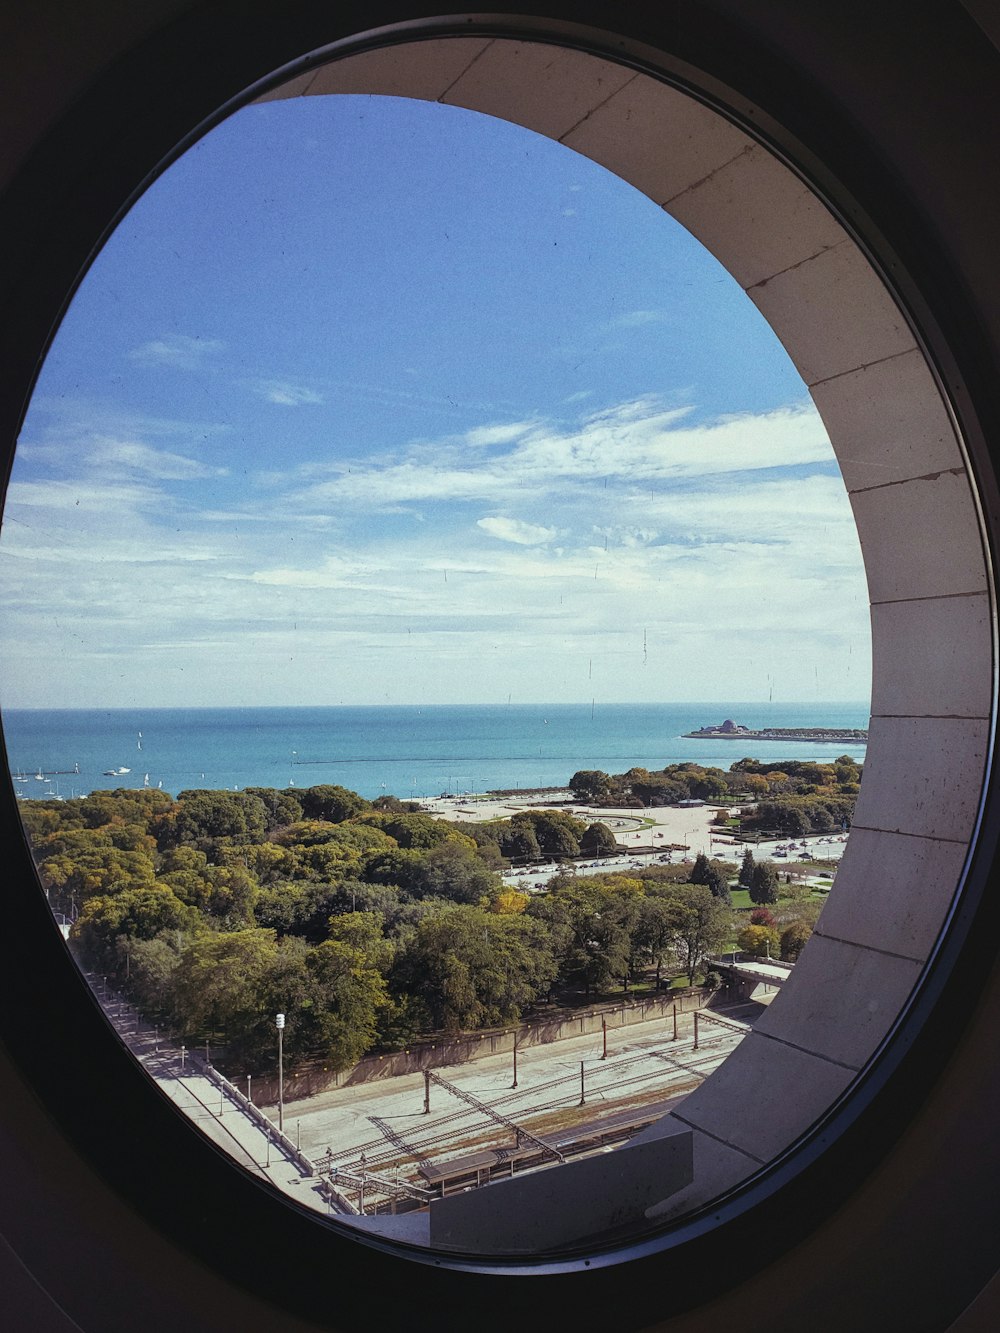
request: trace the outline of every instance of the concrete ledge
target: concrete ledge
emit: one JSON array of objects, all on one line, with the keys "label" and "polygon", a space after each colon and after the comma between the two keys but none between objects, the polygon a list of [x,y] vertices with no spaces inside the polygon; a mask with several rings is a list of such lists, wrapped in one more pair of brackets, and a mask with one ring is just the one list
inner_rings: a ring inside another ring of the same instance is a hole
[{"label": "concrete ledge", "polygon": [[[772,1003],[758,1021],[754,1032],[764,1038],[770,1037],[856,1071],[871,1057],[911,993],[920,976],[921,965],[912,960],[815,934],[808,942],[781,993],[781,1003]],[[809,1079],[819,1078],[818,1068],[809,1072]],[[782,1096],[790,1095],[790,1086],[785,1086]],[[766,1058],[773,1063],[775,1057],[769,1051]]]},{"label": "concrete ledge", "polygon": [[827,1110],[833,1100],[842,1093],[855,1076],[851,1070],[762,1035],[758,1026],[712,1075],[682,1103],[674,1115],[682,1123],[690,1125],[763,1164],[793,1143]]},{"label": "concrete ledge", "polygon": [[978,517],[965,471],[933,473],[925,477],[850,494],[864,557],[871,601],[878,602],[984,592],[987,585],[984,557],[978,526]]},{"label": "concrete ledge", "polygon": [[563,137],[562,142],[625,179],[661,206],[752,146],[754,141],[720,116],[681,93],[647,76],[636,78],[598,108],[574,130]]},{"label": "concrete ledge", "polygon": [[965,466],[948,412],[920,351],[914,349],[815,385],[810,392],[833,441],[848,491],[859,490]]},{"label": "concrete ledge", "polygon": [[[717,256],[724,257],[732,276],[746,289],[847,240],[845,231],[806,185],[761,146],[755,145],[667,203],[667,211]],[[732,233],[740,231],[738,242]]]},{"label": "concrete ledge", "polygon": [[[977,814],[989,739],[989,720],[924,717],[872,717],[869,732],[869,750],[853,824],[858,827],[968,843]],[[941,884],[937,888],[942,914],[950,902],[954,886]]]},{"label": "concrete ledge", "polygon": [[871,709],[872,715],[988,718],[991,704],[990,675],[981,669],[981,663],[990,659],[992,647],[992,613],[986,593],[959,596],[876,603],[872,608],[873,680]]},{"label": "concrete ledge", "polygon": [[640,76],[628,68],[583,53],[548,44],[495,41],[474,61],[440,99],[445,103],[480,111],[533,129],[552,138],[561,139],[618,90]]},{"label": "concrete ledge", "polygon": [[940,929],[946,896],[954,892],[967,854],[964,844],[854,827],[837,873],[836,891],[831,893],[823,909],[815,934],[892,952],[918,962],[926,958]]},{"label": "concrete ledge", "polygon": [[430,1203],[430,1245],[472,1253],[507,1254],[537,1253],[645,1219],[648,1208],[691,1184],[693,1177],[692,1135],[684,1126],[676,1126],[676,1132],[648,1141],[634,1140],[618,1150],[504,1180]]}]

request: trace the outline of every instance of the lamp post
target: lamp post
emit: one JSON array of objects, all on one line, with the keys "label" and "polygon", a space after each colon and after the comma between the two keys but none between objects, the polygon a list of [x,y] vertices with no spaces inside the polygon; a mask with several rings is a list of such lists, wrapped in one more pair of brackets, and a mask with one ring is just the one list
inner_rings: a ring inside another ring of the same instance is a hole
[{"label": "lamp post", "polygon": [[283,1032],[285,1024],[285,1013],[277,1013],[275,1023],[278,1035],[278,1116],[279,1132],[283,1132]]}]

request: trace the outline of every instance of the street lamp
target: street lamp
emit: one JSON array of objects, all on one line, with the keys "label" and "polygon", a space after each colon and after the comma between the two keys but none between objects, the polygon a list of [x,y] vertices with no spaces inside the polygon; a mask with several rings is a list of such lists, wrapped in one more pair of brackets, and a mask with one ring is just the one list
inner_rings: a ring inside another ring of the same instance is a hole
[{"label": "street lamp", "polygon": [[285,1013],[277,1013],[275,1023],[278,1035],[278,1110],[279,1132],[283,1132],[283,1032],[285,1024]]}]

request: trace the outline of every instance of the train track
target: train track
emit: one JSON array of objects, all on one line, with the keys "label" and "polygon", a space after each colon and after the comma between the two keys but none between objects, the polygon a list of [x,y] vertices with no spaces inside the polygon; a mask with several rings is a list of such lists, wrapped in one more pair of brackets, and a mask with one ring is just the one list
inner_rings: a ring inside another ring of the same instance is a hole
[{"label": "train track", "polygon": [[[328,1160],[345,1168],[365,1165],[369,1168],[399,1167],[416,1170],[420,1163],[470,1144],[471,1138],[495,1137],[495,1128],[482,1113],[470,1106],[460,1106],[449,1114],[434,1117],[402,1139],[382,1121],[378,1126],[381,1135],[330,1155]],[[718,1044],[727,1042],[722,1037],[712,1050],[685,1060],[651,1048],[636,1048],[587,1070],[586,1089],[588,1100],[613,1092],[617,1102],[623,1093],[636,1092],[658,1081],[666,1098],[689,1089],[692,1084],[703,1080],[719,1062]],[[569,1071],[532,1088],[531,1105],[524,1105],[525,1092],[515,1090],[487,1100],[490,1107],[531,1125],[538,1117],[579,1105],[579,1074]],[[629,1064],[652,1057],[672,1065],[673,1075],[664,1082],[664,1070],[657,1068],[622,1077]],[[518,1102],[523,1106],[519,1113],[515,1109]],[[735,1033],[731,1045],[737,1044]]]}]

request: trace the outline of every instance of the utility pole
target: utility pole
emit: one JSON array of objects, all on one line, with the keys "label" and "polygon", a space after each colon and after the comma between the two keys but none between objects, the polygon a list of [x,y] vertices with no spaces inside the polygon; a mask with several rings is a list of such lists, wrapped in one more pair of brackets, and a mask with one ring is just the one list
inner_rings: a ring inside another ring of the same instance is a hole
[{"label": "utility pole", "polygon": [[517,1033],[515,1033],[513,1051],[513,1078],[512,1089],[516,1089],[518,1086],[517,1067],[517,1056],[518,1048]]},{"label": "utility pole", "polygon": [[603,1046],[601,1059],[603,1060],[607,1058],[607,1025],[606,1018],[602,1017],[602,1038]]},{"label": "utility pole", "polygon": [[429,1069],[424,1071],[425,1087],[425,1095],[423,1113],[428,1115],[430,1111],[430,1092],[431,1078]]},{"label": "utility pole", "polygon": [[279,1131],[283,1133],[283,1032],[285,1024],[285,1013],[277,1013],[275,1023],[278,1035],[278,1123]]},{"label": "utility pole", "polygon": [[581,1106],[585,1105],[585,1086],[584,1063],[581,1059],[580,1066],[580,1098],[579,1105]]}]

